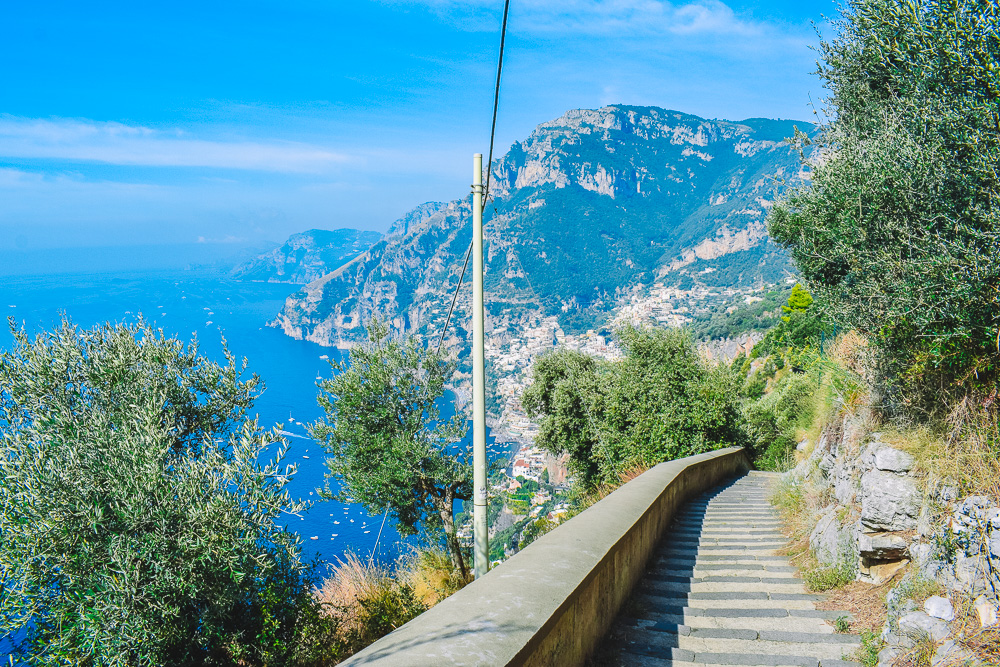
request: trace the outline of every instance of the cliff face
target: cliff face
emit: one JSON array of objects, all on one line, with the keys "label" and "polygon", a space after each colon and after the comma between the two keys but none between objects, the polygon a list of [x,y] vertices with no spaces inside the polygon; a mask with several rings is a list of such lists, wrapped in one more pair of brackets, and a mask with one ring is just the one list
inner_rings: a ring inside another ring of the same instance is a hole
[{"label": "cliff face", "polygon": [[291,236],[282,246],[243,263],[232,271],[233,277],[244,280],[296,283],[306,284],[318,279],[363,252],[383,236],[379,232],[349,229],[329,230],[311,230]]},{"label": "cliff face", "polygon": [[[542,125],[493,165],[492,199],[486,207],[486,293],[488,329],[495,334],[511,333],[541,317],[555,316],[567,331],[590,329],[601,323],[626,294],[655,280],[670,284],[694,279],[712,284],[749,284],[780,279],[788,270],[787,258],[769,242],[763,223],[768,208],[786,184],[801,179],[798,154],[782,140],[794,134],[792,122],[755,119],[739,122],[715,121],[657,108],[612,106],[596,110],[579,110]],[[290,296],[275,323],[290,335],[328,345],[347,345],[363,336],[363,323],[374,314],[390,321],[394,328],[434,336],[439,333],[471,239],[469,199],[446,203],[425,203],[394,224],[389,234],[355,260]],[[463,288],[454,321],[463,325],[471,296]]]}]

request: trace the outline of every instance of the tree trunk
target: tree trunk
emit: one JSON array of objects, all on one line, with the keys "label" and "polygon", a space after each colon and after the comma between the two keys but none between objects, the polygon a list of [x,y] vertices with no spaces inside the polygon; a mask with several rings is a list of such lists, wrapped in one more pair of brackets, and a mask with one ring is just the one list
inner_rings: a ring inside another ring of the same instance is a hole
[{"label": "tree trunk", "polygon": [[440,514],[448,548],[454,565],[459,569],[459,570],[464,581],[468,578],[468,572],[456,533],[456,529],[453,516],[453,509],[454,495],[450,489],[445,492],[443,497],[437,497],[438,505],[438,509]]}]

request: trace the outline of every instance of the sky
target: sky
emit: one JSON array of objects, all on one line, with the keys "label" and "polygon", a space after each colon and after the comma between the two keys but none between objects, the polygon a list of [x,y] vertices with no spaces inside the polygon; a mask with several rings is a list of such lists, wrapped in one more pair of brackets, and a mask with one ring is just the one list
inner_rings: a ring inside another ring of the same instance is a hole
[{"label": "sky", "polygon": [[[0,33],[0,251],[161,244],[235,245],[277,241],[306,228],[383,230],[418,203],[466,196],[473,152],[487,152],[503,0],[348,0],[260,2],[34,2],[6,4]],[[616,104],[652,105],[725,120],[765,117],[811,120],[824,94],[815,70],[817,26],[825,37],[836,6],[829,0],[691,0],[512,0],[497,131],[498,156],[537,125],[573,109]]]}]

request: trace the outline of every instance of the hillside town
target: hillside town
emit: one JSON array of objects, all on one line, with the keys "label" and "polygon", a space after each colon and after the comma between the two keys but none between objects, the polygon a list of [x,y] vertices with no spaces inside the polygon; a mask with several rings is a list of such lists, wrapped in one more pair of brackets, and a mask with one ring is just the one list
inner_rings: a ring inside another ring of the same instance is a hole
[{"label": "hillside town", "polygon": [[[563,497],[572,483],[565,456],[557,457],[537,446],[538,424],[522,407],[521,398],[531,379],[532,364],[542,355],[560,347],[578,351],[610,361],[620,360],[624,354],[612,339],[612,331],[623,326],[656,326],[679,327],[692,322],[696,316],[711,312],[729,303],[728,312],[734,311],[740,303],[749,304],[762,300],[758,294],[773,286],[712,288],[698,283],[687,290],[657,282],[648,287],[638,286],[625,298],[609,320],[608,329],[570,334],[561,327],[556,316],[541,318],[532,326],[519,330],[516,335],[491,335],[485,341],[485,354],[493,369],[488,385],[494,383],[497,403],[489,422],[494,437],[502,444],[507,460],[502,472],[493,482],[491,495],[504,506],[491,523],[491,536],[519,527],[523,528],[540,517],[557,522],[566,514],[567,505]],[[707,358],[729,358],[748,352],[761,336],[745,335],[734,341],[714,341],[701,347]],[[460,528],[459,535],[464,541],[472,540],[471,519]],[[524,491],[526,481],[533,490],[529,498]]]}]

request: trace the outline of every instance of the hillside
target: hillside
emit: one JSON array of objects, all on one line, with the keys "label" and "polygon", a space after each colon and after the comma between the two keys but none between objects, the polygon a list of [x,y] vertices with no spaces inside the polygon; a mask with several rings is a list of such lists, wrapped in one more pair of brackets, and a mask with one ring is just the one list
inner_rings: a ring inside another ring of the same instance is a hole
[{"label": "hillside", "polygon": [[232,272],[233,277],[243,280],[296,283],[304,284],[314,281],[358,255],[382,238],[380,233],[372,231],[361,231],[353,229],[323,230],[314,229],[290,236],[284,244],[268,252],[259,255],[238,265]]},{"label": "hillside", "polygon": [[[611,106],[596,110],[577,110],[539,126],[526,140],[517,143],[494,165],[492,199],[486,209],[486,282],[489,330],[501,336],[552,316],[567,333],[600,327],[623,302],[644,296],[654,284],[688,290],[697,282],[709,286],[747,286],[777,282],[792,272],[786,256],[769,242],[764,224],[765,213],[786,183],[801,179],[799,155],[783,140],[793,134],[793,122],[757,119],[735,122],[712,120],[652,107]],[[290,296],[275,323],[290,335],[328,345],[349,345],[363,335],[363,323],[375,313],[389,320],[394,328],[432,335],[439,333],[471,237],[469,200],[424,204],[393,225],[388,235],[354,261]],[[456,323],[464,323],[469,296],[464,293],[457,307]]]}]

